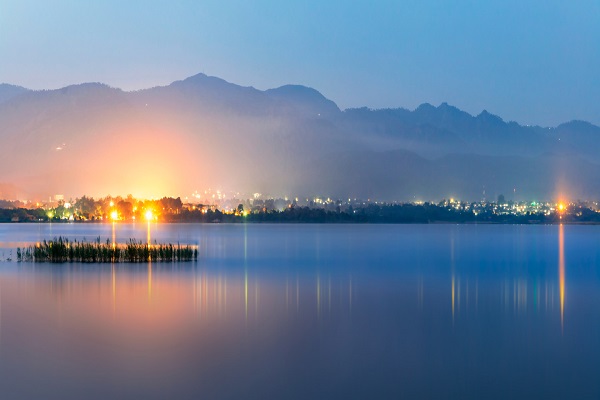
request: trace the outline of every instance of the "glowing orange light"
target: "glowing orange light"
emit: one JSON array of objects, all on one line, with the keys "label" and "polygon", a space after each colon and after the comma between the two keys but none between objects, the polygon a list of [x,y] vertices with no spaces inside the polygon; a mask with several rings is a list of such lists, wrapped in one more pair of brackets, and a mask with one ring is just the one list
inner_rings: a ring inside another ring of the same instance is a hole
[{"label": "glowing orange light", "polygon": [[559,226],[559,289],[560,305],[561,323],[561,327],[565,326],[564,325],[564,317],[565,295],[565,267],[564,244],[564,229],[562,223]]},{"label": "glowing orange light", "polygon": [[112,220],[118,220],[118,212],[115,210],[111,212],[110,216]]},{"label": "glowing orange light", "polygon": [[563,203],[559,203],[558,207],[560,211],[563,211],[565,209],[565,205]]},{"label": "glowing orange light", "polygon": [[145,213],[145,217],[147,221],[150,221],[154,219],[154,216],[152,210],[147,210]]}]

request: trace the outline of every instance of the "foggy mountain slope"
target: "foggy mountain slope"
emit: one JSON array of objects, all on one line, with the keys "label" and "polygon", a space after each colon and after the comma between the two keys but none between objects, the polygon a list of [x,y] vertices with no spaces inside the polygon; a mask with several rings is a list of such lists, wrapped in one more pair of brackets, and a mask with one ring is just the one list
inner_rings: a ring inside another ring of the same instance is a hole
[{"label": "foggy mountain slope", "polygon": [[563,146],[567,146],[573,150],[576,153],[584,154],[595,159],[600,156],[600,128],[594,125],[584,121],[578,121],[574,120],[560,125],[554,129],[548,130],[548,134],[552,136],[556,141],[560,142]]},{"label": "foggy mountain slope", "polygon": [[18,86],[6,84],[0,84],[0,104],[8,101],[18,96],[28,92],[29,90],[25,88]]},{"label": "foggy mountain slope", "polygon": [[322,160],[307,167],[308,176],[318,177],[312,180],[306,180],[301,187],[303,193],[316,187],[318,191],[336,198],[346,198],[373,199],[381,201],[437,201],[443,198],[457,198],[473,200],[485,199],[495,201],[501,193],[508,199],[535,201],[560,198],[593,199],[600,197],[600,166],[581,159],[569,159],[553,155],[531,157],[513,156],[495,156],[468,154],[454,154],[431,160],[419,156],[414,152],[395,150],[397,151],[348,153]]},{"label": "foggy mountain slope", "polygon": [[[548,152],[568,152],[572,150],[571,144],[559,142],[553,133],[555,128],[548,129],[521,126],[514,122],[505,123],[501,118],[484,111],[475,117],[444,103],[438,107],[425,103],[412,112],[404,109],[394,109],[372,110],[366,108],[345,110],[344,129],[348,131],[359,129],[379,137],[394,138],[417,151],[428,152],[439,155],[454,153],[475,153],[491,155],[520,155],[529,156],[538,155]],[[598,157],[592,150],[585,153],[598,162]],[[593,148],[600,149],[596,143]]]},{"label": "foggy mountain slope", "polygon": [[506,121],[485,111],[475,117],[445,103],[437,107],[425,103],[413,111],[402,109],[371,110],[367,108],[342,110],[315,89],[292,84],[264,91],[230,83],[218,78],[199,74],[166,86],[127,92],[96,83],[69,86],[58,90],[34,91],[0,84],[0,165],[0,183],[20,188],[28,198],[44,198],[59,193],[67,196],[125,194],[149,197],[181,196],[210,187],[249,193],[259,192],[277,196],[300,194],[371,198],[387,200],[437,199],[450,196],[467,199],[491,198],[499,193],[540,199],[555,196],[558,190],[568,190],[573,197],[587,198],[599,195],[600,128],[577,120],[554,128],[529,127]]}]

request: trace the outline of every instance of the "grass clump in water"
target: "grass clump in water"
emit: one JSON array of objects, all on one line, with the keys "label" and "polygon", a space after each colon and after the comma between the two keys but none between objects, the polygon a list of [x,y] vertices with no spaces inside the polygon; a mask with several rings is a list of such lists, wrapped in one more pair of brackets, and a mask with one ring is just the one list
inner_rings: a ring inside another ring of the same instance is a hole
[{"label": "grass clump in water", "polygon": [[45,241],[23,248],[17,248],[17,262],[49,262],[53,263],[76,262],[103,263],[115,263],[128,262],[135,263],[152,261],[157,262],[180,262],[197,260],[198,252],[196,246],[165,244],[147,244],[131,239],[123,244],[112,244],[107,238],[106,242],[102,242],[99,237],[93,242],[71,240],[61,237]]}]

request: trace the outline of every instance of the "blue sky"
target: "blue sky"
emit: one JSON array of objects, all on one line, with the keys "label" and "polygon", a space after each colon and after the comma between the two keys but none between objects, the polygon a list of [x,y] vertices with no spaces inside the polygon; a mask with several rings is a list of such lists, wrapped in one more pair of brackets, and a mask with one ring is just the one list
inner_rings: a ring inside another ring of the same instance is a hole
[{"label": "blue sky", "polygon": [[302,84],[316,88],[342,108],[364,106],[375,108],[394,107],[414,108],[425,101],[437,105],[444,101],[474,114],[486,110],[523,124],[553,125],[573,119],[584,119],[600,125],[600,1],[431,1],[202,1],[54,1],[0,0],[0,82],[17,84],[36,89],[61,87],[73,83],[97,81],[128,90],[163,85],[202,72],[242,85],[266,89],[289,83]]}]

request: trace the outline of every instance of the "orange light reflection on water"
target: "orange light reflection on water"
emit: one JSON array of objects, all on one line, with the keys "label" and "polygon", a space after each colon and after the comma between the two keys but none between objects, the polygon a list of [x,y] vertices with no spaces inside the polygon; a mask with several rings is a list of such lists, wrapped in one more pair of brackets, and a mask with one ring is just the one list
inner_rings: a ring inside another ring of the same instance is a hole
[{"label": "orange light reflection on water", "polygon": [[[208,273],[190,265],[176,270],[170,265],[158,263],[112,265],[105,269],[101,267],[93,275],[77,266],[67,267],[61,270],[41,267],[36,267],[35,272],[5,277],[11,283],[2,287],[4,297],[4,287],[11,288],[9,295],[19,300],[25,308],[44,310],[43,314],[60,316],[62,320],[66,318],[85,319],[85,325],[92,327],[109,323],[122,326],[124,330],[138,333],[146,329],[169,330],[168,326],[194,315],[221,321],[227,315],[231,320],[244,321],[254,320],[260,315],[268,315],[280,306],[285,310],[285,299],[289,294],[284,280],[280,285],[268,279],[264,281],[255,278],[247,271],[237,274]],[[320,308],[322,301],[320,290],[324,290],[318,277],[296,281],[296,303],[303,310],[316,310],[320,313],[329,312],[328,308]],[[338,286],[332,284],[330,298],[339,298],[339,306],[348,309],[353,299],[351,277],[340,279]]]},{"label": "orange light reflection on water", "polygon": [[147,243],[149,247],[151,243],[151,228],[150,221],[148,221],[147,224]]},{"label": "orange light reflection on water", "polygon": [[561,223],[559,226],[559,258],[558,262],[559,266],[559,288],[560,306],[561,328],[564,328],[564,317],[565,295],[565,269],[564,246],[564,227]]},{"label": "orange light reflection on water", "polygon": [[112,243],[114,249],[116,246],[116,240],[115,223],[113,219],[112,226]]}]

